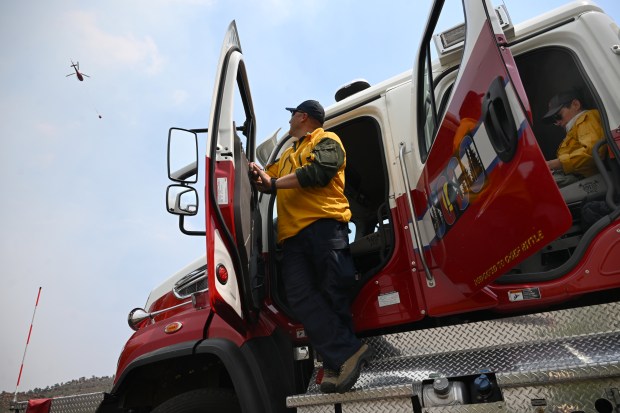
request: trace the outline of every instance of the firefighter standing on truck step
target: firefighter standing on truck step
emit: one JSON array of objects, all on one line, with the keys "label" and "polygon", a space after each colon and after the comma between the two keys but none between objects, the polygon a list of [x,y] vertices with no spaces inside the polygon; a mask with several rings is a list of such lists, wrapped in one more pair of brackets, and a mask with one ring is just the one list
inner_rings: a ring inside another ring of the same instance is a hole
[{"label": "firefighter standing on truck step", "polygon": [[346,154],[340,139],[335,133],[326,131],[322,128],[325,116],[323,107],[316,100],[306,100],[294,108],[285,108],[291,112],[289,135],[296,139],[293,145],[284,152],[281,157],[263,171],[258,165],[251,163],[250,168],[255,184],[260,191],[278,194],[277,210],[278,216],[278,241],[282,246],[284,256],[282,264],[284,284],[288,300],[296,317],[303,325],[310,342],[323,359],[324,374],[320,388],[322,392],[329,393],[336,392],[343,393],[351,389],[359,377],[362,366],[369,362],[373,354],[373,349],[355,337],[350,309],[350,291],[356,279],[356,272],[350,252],[348,238],[348,222],[351,216],[348,201],[344,194]]}]

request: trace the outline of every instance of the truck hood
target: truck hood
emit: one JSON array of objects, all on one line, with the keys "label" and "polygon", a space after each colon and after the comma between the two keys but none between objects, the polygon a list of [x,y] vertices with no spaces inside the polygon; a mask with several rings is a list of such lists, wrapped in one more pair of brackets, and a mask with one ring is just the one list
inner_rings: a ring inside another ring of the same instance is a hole
[{"label": "truck hood", "polygon": [[158,286],[153,289],[150,293],[144,308],[149,311],[154,302],[171,292],[176,283],[186,276],[194,271],[206,266],[206,255],[203,255],[179,270]]}]

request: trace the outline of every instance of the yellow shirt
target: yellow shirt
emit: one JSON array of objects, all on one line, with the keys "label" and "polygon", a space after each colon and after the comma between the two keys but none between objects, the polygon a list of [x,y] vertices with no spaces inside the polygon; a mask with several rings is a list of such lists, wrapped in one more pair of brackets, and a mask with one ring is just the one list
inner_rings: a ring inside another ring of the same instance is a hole
[{"label": "yellow shirt", "polygon": [[557,150],[557,157],[562,165],[564,173],[569,174],[577,174],[586,177],[596,174],[598,170],[594,162],[592,155],[592,151],[595,144],[605,136],[601,124],[600,115],[597,110],[588,110],[577,118],[575,124],[569,131]]},{"label": "yellow shirt", "polygon": [[[317,220],[325,218],[331,218],[341,222],[348,222],[351,217],[348,201],[344,194],[346,157],[332,179],[324,186],[306,186],[301,188],[287,189],[277,189],[278,243],[297,234],[301,230]],[[344,152],[344,148],[338,136],[331,132],[326,132],[322,128],[318,128],[301,139],[283,153],[280,159],[273,164],[267,166],[266,170],[269,175],[276,178],[295,172],[299,180],[300,170],[314,162],[317,157],[321,156],[315,149],[318,143],[327,138],[333,140]]]}]

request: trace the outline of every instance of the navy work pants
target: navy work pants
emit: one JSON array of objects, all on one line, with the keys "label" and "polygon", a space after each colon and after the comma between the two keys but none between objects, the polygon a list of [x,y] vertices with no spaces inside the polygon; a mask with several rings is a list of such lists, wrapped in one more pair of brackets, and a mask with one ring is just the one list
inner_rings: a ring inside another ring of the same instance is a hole
[{"label": "navy work pants", "polygon": [[356,273],[348,244],[348,224],[331,219],[321,219],[306,227],[296,235],[283,241],[283,279],[289,303],[296,317],[303,325],[312,345],[322,357],[326,368],[338,370],[342,364],[360,348],[361,343],[354,333],[350,308],[351,288],[355,282]]}]

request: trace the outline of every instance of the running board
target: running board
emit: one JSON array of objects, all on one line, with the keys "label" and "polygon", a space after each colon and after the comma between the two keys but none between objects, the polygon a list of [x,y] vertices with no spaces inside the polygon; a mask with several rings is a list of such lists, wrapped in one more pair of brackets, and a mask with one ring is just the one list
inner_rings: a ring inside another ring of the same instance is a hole
[{"label": "running board", "polygon": [[322,394],[315,379],[321,367],[318,362],[306,394],[287,397],[287,407],[296,408],[298,413],[321,412],[481,412],[533,412],[616,411],[608,408],[620,410],[620,302],[578,308],[373,337],[362,340],[375,348],[376,355],[371,364],[364,369],[352,391],[344,394]]}]

